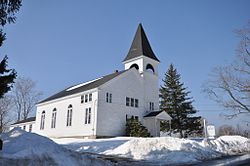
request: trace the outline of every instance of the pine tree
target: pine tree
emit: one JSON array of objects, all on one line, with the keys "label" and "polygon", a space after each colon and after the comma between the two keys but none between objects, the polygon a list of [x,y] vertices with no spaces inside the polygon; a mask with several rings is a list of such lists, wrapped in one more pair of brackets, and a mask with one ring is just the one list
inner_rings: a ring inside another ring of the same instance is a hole
[{"label": "pine tree", "polygon": [[137,137],[150,137],[150,134],[145,126],[142,125],[141,122],[140,122],[136,119],[133,117],[129,118],[131,119],[127,119],[126,126],[126,136]]},{"label": "pine tree", "polygon": [[7,69],[7,56],[5,56],[3,60],[0,63],[0,98],[2,98],[4,94],[8,92],[12,86],[12,82],[13,84],[15,77],[16,79],[16,73],[14,69]]},{"label": "pine tree", "polygon": [[[15,23],[16,18],[15,15],[19,10],[20,9],[22,0],[7,0],[3,1],[0,1],[0,48],[6,38],[6,34],[3,31],[3,27],[8,23]],[[2,98],[4,94],[8,92],[10,89],[14,80],[16,77],[16,73],[14,69],[7,69],[7,56],[6,56],[1,60],[0,65],[0,98]]]},{"label": "pine tree", "polygon": [[[185,88],[183,83],[180,82],[180,74],[178,74],[176,69],[174,68],[173,64],[171,64],[168,70],[165,74],[165,78],[163,80],[163,86],[161,86],[160,91],[160,97],[161,99],[160,104],[160,108],[162,111],[166,111],[172,118],[171,125],[171,132],[175,133],[179,133],[181,138],[185,137],[192,134],[197,134],[202,132],[202,126],[200,122],[201,118],[202,117],[195,117],[191,115],[193,115],[197,112],[192,105],[192,98],[188,97],[188,96],[190,92]],[[161,130],[169,131],[170,129],[168,126],[167,122],[162,122],[161,126]]]}]

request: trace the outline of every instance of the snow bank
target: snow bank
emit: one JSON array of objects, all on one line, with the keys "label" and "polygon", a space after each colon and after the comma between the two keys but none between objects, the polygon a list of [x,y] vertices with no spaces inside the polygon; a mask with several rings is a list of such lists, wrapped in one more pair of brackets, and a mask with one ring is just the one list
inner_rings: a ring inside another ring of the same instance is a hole
[{"label": "snow bank", "polygon": [[5,165],[60,165],[64,166],[73,165],[111,165],[106,161],[95,158],[90,155],[84,155],[67,149],[55,143],[51,140],[47,138],[33,133],[29,133],[24,131],[19,128],[15,128],[7,133],[1,135],[1,139],[3,140],[3,149],[2,153],[1,160],[5,162]]},{"label": "snow bank", "polygon": [[222,136],[216,139],[217,140],[212,140],[209,142],[209,146],[213,148],[214,150],[222,153],[228,155],[233,155],[241,153],[250,152],[250,140],[246,138],[239,136]]},{"label": "snow bank", "polygon": [[120,137],[108,139],[93,140],[73,139],[54,139],[54,141],[64,145],[67,148],[80,152],[90,152],[103,154],[110,155],[115,155],[123,157],[127,157],[132,158],[138,160],[145,160],[153,162],[162,163],[174,164],[187,163],[192,163],[216,158],[221,157],[225,155],[232,155],[242,153],[250,152],[250,141],[246,138],[239,136],[224,136],[209,142],[184,139],[180,139],[171,137],[145,138],[128,138]]}]

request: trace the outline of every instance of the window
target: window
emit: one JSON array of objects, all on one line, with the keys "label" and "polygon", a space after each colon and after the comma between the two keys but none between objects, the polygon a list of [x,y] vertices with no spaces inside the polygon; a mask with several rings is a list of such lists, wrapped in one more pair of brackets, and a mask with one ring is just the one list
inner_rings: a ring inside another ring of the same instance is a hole
[{"label": "window", "polygon": [[89,102],[88,101],[88,94],[85,94],[85,103]]},{"label": "window", "polygon": [[106,102],[109,102],[109,93],[106,93]]},{"label": "window", "polygon": [[91,122],[91,108],[86,108],[85,113],[85,124],[90,124]]},{"label": "window", "polygon": [[81,95],[81,103],[84,103],[84,95]]},{"label": "window", "polygon": [[109,103],[112,103],[112,94],[110,92],[109,97]]},{"label": "window", "polygon": [[24,125],[23,128],[23,130],[26,130],[26,125]]},{"label": "window", "polygon": [[138,99],[135,99],[135,107],[138,108],[139,103]]},{"label": "window", "polygon": [[126,106],[129,106],[138,108],[139,106],[139,100],[138,99],[126,97]]},{"label": "window", "polygon": [[92,93],[88,93],[90,94],[81,95],[81,103],[86,103],[92,101]]},{"label": "window", "polygon": [[52,114],[51,128],[55,128],[56,124],[56,115],[57,111],[56,108],[54,108]]},{"label": "window", "polygon": [[131,104],[130,102],[132,108],[133,106],[134,108],[134,98],[131,98]]},{"label": "window", "polygon": [[112,94],[110,93],[106,93],[106,102],[108,103],[112,103]]},{"label": "window", "polygon": [[89,96],[89,101],[92,101],[92,93],[90,93]]},{"label": "window", "polygon": [[139,117],[137,116],[135,116],[135,120],[138,121],[139,121]]},{"label": "window", "polygon": [[89,108],[89,110],[88,114],[89,112],[88,117],[88,124],[92,123],[91,122],[91,108]]},{"label": "window", "polygon": [[152,102],[150,102],[150,110],[154,110],[154,103]]},{"label": "window", "polygon": [[29,127],[29,132],[33,131],[32,130],[32,124],[30,124]]},{"label": "window", "polygon": [[73,111],[72,105],[70,105],[68,106],[67,117],[67,121],[66,126],[71,126],[72,124],[72,109]]},{"label": "window", "polygon": [[147,64],[146,66],[146,70],[149,71],[151,71],[153,74],[155,72],[153,66],[151,64]]},{"label": "window", "polygon": [[45,117],[45,111],[43,111],[41,117],[40,130],[43,130],[44,129]]},{"label": "window", "polygon": [[126,97],[126,106],[130,106],[130,98],[128,97]]},{"label": "window", "polygon": [[129,67],[132,68],[133,68],[133,67],[137,69],[138,70],[139,70],[139,66],[137,64],[133,64]]}]

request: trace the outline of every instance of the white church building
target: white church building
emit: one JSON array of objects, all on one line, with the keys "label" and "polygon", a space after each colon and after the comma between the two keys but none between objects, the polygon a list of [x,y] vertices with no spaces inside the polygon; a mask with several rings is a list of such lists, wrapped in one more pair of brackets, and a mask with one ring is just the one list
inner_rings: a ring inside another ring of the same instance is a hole
[{"label": "white church building", "polygon": [[13,124],[10,127],[20,127],[27,131],[31,131],[44,136],[57,138],[64,137],[97,138],[120,136],[125,136],[125,127],[127,119],[133,117],[141,122],[149,131],[152,136],[160,136],[160,120],[171,120],[171,117],[165,112],[159,111],[159,103],[158,66],[160,62],[152,50],[148,40],[141,24],[139,25],[129,51],[123,62],[124,66],[124,70],[115,72],[105,76],[77,85],[70,87],[59,92],[38,103],[37,106],[36,116]]}]

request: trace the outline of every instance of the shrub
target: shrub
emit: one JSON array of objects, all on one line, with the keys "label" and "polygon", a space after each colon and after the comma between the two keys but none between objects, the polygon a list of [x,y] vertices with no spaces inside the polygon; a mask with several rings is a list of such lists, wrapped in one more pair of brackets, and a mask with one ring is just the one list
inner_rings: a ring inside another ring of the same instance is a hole
[{"label": "shrub", "polygon": [[133,117],[129,119],[127,119],[126,126],[126,136],[135,137],[150,137],[150,134],[145,126],[142,125],[141,122],[140,122],[136,119]]}]

